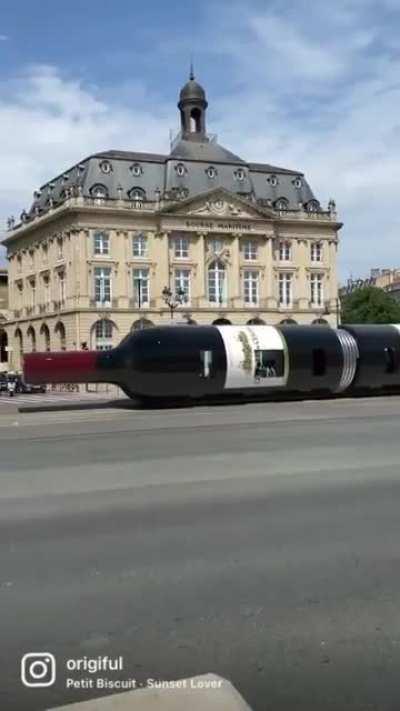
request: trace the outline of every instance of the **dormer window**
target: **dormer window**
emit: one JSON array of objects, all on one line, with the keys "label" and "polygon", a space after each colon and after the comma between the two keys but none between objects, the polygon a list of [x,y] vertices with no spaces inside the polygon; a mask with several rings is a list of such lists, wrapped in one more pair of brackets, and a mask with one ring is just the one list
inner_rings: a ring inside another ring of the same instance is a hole
[{"label": "dormer window", "polygon": [[296,177],[293,181],[293,186],[294,184],[295,188],[300,189],[302,186],[302,181],[300,177]]},{"label": "dormer window", "polygon": [[288,200],[285,198],[282,197],[275,201],[275,209],[279,210],[280,211],[288,210],[289,204]]},{"label": "dormer window", "polygon": [[175,166],[175,170],[177,174],[177,175],[181,177],[185,175],[187,171],[185,166],[181,163],[180,163]]},{"label": "dormer window", "polygon": [[143,174],[143,170],[142,166],[138,163],[134,163],[130,168],[132,174],[137,177],[141,176]]},{"label": "dormer window", "polygon": [[128,195],[129,199],[136,201],[142,201],[146,199],[146,194],[144,190],[139,187],[135,187],[128,191]]},{"label": "dormer window", "polygon": [[108,197],[108,192],[107,187],[101,184],[96,184],[91,187],[90,192],[91,196],[96,199],[100,200],[109,198]]},{"label": "dormer window", "polygon": [[274,187],[278,185],[278,179],[276,175],[272,175],[267,178],[267,182],[272,186]]},{"label": "dormer window", "polygon": [[110,162],[106,160],[102,160],[104,161],[101,161],[99,166],[102,173],[103,172],[104,174],[108,174],[112,172],[112,166]]},{"label": "dormer window", "polygon": [[319,211],[320,205],[318,201],[316,200],[310,200],[305,205],[307,212],[317,212]]},{"label": "dormer window", "polygon": [[238,168],[235,172],[235,176],[238,181],[243,181],[245,177],[245,173],[243,169],[242,168]]},{"label": "dormer window", "polygon": [[209,166],[206,171],[207,175],[208,178],[212,179],[216,177],[217,173],[217,172],[214,166]]}]

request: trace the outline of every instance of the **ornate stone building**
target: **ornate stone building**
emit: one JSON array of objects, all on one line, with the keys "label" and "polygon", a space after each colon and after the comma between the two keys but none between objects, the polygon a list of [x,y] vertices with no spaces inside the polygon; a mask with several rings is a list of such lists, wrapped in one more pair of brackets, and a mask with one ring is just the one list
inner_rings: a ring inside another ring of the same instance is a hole
[{"label": "ornate stone building", "polygon": [[181,127],[168,155],[118,151],[107,151],[86,158],[37,190],[29,212],[23,212],[19,224],[10,219],[6,244],[9,262],[9,297],[11,316],[7,329],[13,355],[13,367],[19,368],[22,351],[87,347],[106,349],[117,343],[132,328],[170,322],[171,311],[166,302],[165,287],[181,301],[175,312],[175,319],[204,324],[262,322],[273,324],[285,321],[303,323],[322,322],[334,324],[337,293],[336,262],[339,224],[333,200],[323,210],[301,172],[261,163],[249,163],[222,147],[206,130],[207,95],[192,75],[180,93],[179,104]]}]

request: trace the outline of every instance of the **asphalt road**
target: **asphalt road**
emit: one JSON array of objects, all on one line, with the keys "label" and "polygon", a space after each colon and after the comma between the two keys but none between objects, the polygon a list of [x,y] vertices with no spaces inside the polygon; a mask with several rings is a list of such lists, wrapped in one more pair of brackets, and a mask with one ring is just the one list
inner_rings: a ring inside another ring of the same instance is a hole
[{"label": "asphalt road", "polygon": [[[140,685],[149,678],[174,679],[212,671],[230,679],[256,711],[397,711],[400,707],[400,398],[269,404],[142,412],[129,409],[1,415],[0,420],[0,543],[1,687],[1,711],[34,711],[103,694],[98,689],[66,690],[66,678],[136,679]],[[51,688],[25,688],[20,681],[20,656],[33,652],[49,652],[57,658],[57,681]],[[67,659],[123,656],[124,671],[95,673],[66,671]]]}]

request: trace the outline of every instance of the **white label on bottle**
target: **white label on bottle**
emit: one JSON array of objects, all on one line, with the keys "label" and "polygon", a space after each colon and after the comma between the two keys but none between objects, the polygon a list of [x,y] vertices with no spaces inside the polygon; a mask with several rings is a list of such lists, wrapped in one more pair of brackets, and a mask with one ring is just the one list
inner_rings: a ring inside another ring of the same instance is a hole
[{"label": "white label on bottle", "polygon": [[225,346],[227,362],[227,369],[225,385],[225,389],[235,389],[281,387],[285,386],[288,378],[288,360],[285,342],[282,335],[275,327],[266,325],[254,326],[247,325],[243,326],[232,326],[215,326],[219,330]]}]

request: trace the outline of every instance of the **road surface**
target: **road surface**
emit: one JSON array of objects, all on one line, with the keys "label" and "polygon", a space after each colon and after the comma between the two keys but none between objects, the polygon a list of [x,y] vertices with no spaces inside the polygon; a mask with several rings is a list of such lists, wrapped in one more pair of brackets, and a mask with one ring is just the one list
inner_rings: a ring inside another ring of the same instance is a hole
[{"label": "road surface", "polygon": [[[141,412],[129,407],[84,411],[0,415],[0,533],[1,687],[1,711],[35,711],[103,694],[97,689],[66,689],[66,678],[96,679],[100,674],[66,671],[67,660],[123,656],[123,671],[101,673],[111,680],[175,679],[211,671],[230,679],[256,711],[397,711],[400,707],[400,398],[264,404]],[[48,651],[57,658],[56,684],[45,688],[25,688],[20,679],[21,655]]]}]

